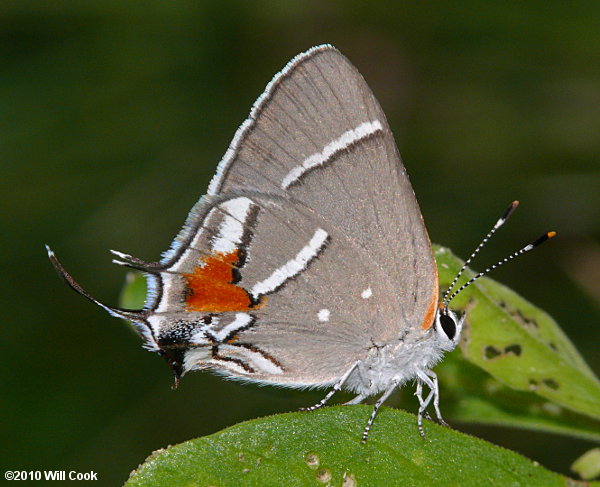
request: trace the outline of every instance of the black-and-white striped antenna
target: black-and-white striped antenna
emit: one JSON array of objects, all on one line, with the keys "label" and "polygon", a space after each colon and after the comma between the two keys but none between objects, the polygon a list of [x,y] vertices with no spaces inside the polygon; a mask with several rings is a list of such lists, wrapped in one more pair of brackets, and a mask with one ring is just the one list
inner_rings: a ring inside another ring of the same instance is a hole
[{"label": "black-and-white striped antenna", "polygon": [[444,306],[444,309],[446,309],[449,301],[448,298],[453,288],[465,270],[475,257],[497,230],[499,228],[506,222],[519,205],[519,202],[515,200],[509,205],[495,224],[466,261],[444,294],[442,302]]},{"label": "black-and-white striped antenna", "polygon": [[487,274],[493,270],[518,256],[530,251],[556,235],[554,231],[545,233],[532,242],[479,273],[464,284],[460,288],[453,292],[452,290],[465,270],[474,258],[493,235],[508,219],[516,209],[519,203],[518,201],[514,201],[509,205],[493,227],[465,262],[447,290],[444,295],[442,301],[444,313],[447,312],[448,305],[452,299],[468,286],[481,277]]}]

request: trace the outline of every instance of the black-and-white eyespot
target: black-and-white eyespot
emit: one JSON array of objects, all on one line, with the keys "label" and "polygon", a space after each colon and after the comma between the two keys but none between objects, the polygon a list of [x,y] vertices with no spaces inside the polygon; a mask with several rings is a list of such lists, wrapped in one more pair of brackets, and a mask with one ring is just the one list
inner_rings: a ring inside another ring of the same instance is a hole
[{"label": "black-and-white eyespot", "polygon": [[456,333],[456,323],[452,316],[442,313],[440,316],[440,322],[442,329],[448,338],[448,339],[453,340]]},{"label": "black-and-white eyespot", "polygon": [[449,310],[439,310],[436,316],[435,325],[435,329],[441,348],[445,350],[451,350],[455,348],[459,340],[464,318],[464,314],[459,318],[456,314]]}]

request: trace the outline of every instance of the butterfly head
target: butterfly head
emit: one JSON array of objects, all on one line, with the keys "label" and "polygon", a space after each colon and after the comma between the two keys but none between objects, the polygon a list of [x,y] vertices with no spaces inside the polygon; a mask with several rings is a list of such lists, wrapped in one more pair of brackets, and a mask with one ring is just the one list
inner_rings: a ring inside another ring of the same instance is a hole
[{"label": "butterfly head", "polygon": [[436,315],[434,325],[434,329],[441,349],[448,351],[452,350],[457,346],[461,333],[466,314],[458,315],[452,311],[446,308],[440,307]]}]

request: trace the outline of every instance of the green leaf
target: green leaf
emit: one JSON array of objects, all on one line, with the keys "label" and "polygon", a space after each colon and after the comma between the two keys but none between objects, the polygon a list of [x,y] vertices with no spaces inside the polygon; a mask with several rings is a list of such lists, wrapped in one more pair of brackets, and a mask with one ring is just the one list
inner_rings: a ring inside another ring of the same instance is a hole
[{"label": "green leaf", "polygon": [[[501,383],[479,368],[461,358],[458,351],[447,356],[442,364],[435,369],[440,380],[443,414],[452,423],[458,421],[519,428],[572,436],[600,443],[600,423],[593,419],[572,412],[532,392],[515,390]],[[411,408],[407,400],[415,401],[411,396],[402,402],[405,408]]]},{"label": "green leaf", "polygon": [[[557,404],[595,419],[600,419],[600,383],[554,320],[545,313],[502,285],[488,278],[482,278],[462,292],[452,303],[452,307],[467,312],[466,324],[461,337],[460,349],[464,358],[487,372],[500,382],[515,390],[532,392]],[[447,287],[463,263],[448,250],[437,246],[436,251],[441,285]],[[462,283],[474,274],[469,270]]]},{"label": "green leaf", "polygon": [[581,477],[586,480],[592,479],[600,476],[600,448],[595,448],[585,453],[572,464],[571,469]]},{"label": "green leaf", "polygon": [[209,486],[228,487],[249,486],[272,487],[309,486],[452,486],[556,486],[575,485],[579,483],[549,471],[520,455],[484,441],[429,422],[425,424],[427,439],[423,439],[418,433],[414,416],[398,410],[382,408],[366,445],[360,444],[361,432],[372,410],[369,406],[338,406],[308,413],[289,413],[242,423],[210,436],[193,440],[156,452],[137,471],[133,472],[126,486]]},{"label": "green leaf", "polygon": [[126,309],[141,309],[144,305],[147,289],[146,280],[141,272],[134,271],[130,271],[126,274],[126,278],[119,299],[120,306]]}]

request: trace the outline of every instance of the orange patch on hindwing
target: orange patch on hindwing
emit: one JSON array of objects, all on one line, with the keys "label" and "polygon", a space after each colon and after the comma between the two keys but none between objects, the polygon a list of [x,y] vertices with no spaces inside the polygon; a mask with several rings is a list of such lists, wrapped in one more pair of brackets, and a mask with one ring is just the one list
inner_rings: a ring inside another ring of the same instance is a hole
[{"label": "orange patch on hindwing", "polygon": [[234,271],[239,263],[240,258],[238,249],[228,253],[219,253],[203,257],[203,265],[196,266],[192,273],[183,274],[186,280],[187,288],[189,293],[186,297],[187,311],[214,312],[239,311],[246,311],[257,307],[247,291],[234,283]]},{"label": "orange patch on hindwing", "polygon": [[421,329],[428,330],[432,326],[435,319],[438,303],[439,296],[439,292],[436,285],[436,292],[433,294],[421,325]]}]

